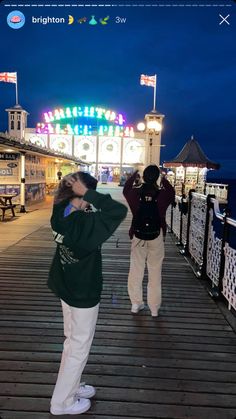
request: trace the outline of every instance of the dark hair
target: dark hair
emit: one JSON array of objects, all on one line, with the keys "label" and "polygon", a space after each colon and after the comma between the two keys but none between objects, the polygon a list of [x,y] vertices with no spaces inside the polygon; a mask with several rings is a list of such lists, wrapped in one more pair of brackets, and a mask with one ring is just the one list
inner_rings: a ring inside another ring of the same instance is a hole
[{"label": "dark hair", "polygon": [[72,177],[76,180],[80,180],[88,189],[93,189],[95,190],[97,186],[97,179],[96,179],[88,173],[86,172],[79,171],[79,172],[72,173],[65,176],[63,178],[60,182],[58,189],[55,195],[54,203],[57,204],[65,200],[69,200],[75,197],[79,197],[73,191],[71,187],[68,183],[68,179]]},{"label": "dark hair", "polygon": [[143,178],[144,182],[151,185],[156,184],[157,181],[159,177],[160,171],[157,165],[148,165],[144,170],[143,174]]}]

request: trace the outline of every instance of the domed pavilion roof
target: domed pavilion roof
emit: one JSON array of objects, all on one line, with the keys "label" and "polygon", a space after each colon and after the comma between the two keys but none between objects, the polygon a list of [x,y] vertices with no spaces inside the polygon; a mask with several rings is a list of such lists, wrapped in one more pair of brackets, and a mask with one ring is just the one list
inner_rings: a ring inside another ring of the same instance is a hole
[{"label": "domed pavilion roof", "polygon": [[170,161],[164,162],[164,167],[176,167],[180,166],[189,167],[205,167],[209,169],[219,169],[221,164],[212,161],[206,156],[199,144],[192,136],[190,140],[186,143],[178,155]]}]

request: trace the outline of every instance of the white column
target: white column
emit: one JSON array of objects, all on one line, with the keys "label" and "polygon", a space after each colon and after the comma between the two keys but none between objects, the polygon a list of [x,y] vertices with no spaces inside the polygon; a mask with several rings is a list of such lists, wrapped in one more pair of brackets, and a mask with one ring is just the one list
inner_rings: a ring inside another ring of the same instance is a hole
[{"label": "white column", "polygon": [[72,135],[72,156],[75,157],[75,137],[76,136]]},{"label": "white column", "polygon": [[98,166],[99,150],[99,135],[97,135],[96,138],[96,157],[95,172],[95,176],[98,180]]},{"label": "white column", "polygon": [[55,161],[55,163],[54,170],[55,168],[54,173],[54,182],[57,182],[58,180],[57,172],[59,171],[59,167]]},{"label": "white column", "polygon": [[26,154],[25,152],[21,152],[20,157],[20,174],[21,178],[20,191],[20,213],[24,213],[26,212],[25,205],[25,154]]},{"label": "white column", "polygon": [[123,159],[123,155],[124,143],[124,137],[120,137],[121,144],[120,151],[120,178],[122,175]]}]

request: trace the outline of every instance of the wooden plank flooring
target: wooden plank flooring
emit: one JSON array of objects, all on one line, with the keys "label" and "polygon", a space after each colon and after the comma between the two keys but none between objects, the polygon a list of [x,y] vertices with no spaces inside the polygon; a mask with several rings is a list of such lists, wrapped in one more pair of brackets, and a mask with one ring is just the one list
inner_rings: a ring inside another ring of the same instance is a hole
[{"label": "wooden plank flooring", "polygon": [[[166,257],[163,269],[163,304],[159,318],[152,320],[148,308],[138,315],[131,315],[127,289],[127,278],[129,263],[129,241],[127,233],[130,221],[130,215],[103,248],[104,288],[95,338],[84,376],[85,381],[96,386],[97,392],[90,411],[80,416],[92,419],[196,418],[219,419],[236,418],[236,335],[217,305],[211,300],[185,260],[179,253],[170,236],[166,239]],[[54,417],[49,414],[49,404],[58,369],[63,342],[62,319],[59,302],[46,287],[47,274],[54,250],[49,226],[45,226],[0,254],[0,419],[48,419]]]}]

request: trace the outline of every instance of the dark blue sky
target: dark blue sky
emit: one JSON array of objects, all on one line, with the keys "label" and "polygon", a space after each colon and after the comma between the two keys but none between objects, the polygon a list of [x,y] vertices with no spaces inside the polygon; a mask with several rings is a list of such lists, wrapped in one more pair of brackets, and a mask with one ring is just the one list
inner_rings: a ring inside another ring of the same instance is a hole
[{"label": "dark blue sky", "polygon": [[[63,107],[67,105],[99,105],[125,113],[129,122],[134,124],[143,119],[144,115],[152,109],[153,89],[139,85],[140,74],[157,74],[157,107],[165,116],[162,143],[167,145],[162,150],[161,160],[169,160],[177,154],[192,134],[198,141],[209,158],[222,164],[225,176],[231,175],[236,177],[235,159],[236,153],[235,104],[236,85],[235,81],[236,69],[236,5],[232,3],[232,7],[161,7],[151,8],[119,7],[35,8],[16,8],[26,15],[26,25],[18,30],[11,29],[6,23],[6,15],[14,9],[0,5],[0,28],[1,50],[0,71],[18,71],[19,102],[30,113],[28,126],[33,127],[42,119],[42,112],[58,106]],[[32,24],[30,17],[51,16],[68,18],[69,13],[77,19],[84,16],[91,18],[92,13],[97,18],[110,16],[109,24],[92,26],[87,23],[83,25],[51,24],[46,25]],[[14,104],[14,84],[0,83],[0,130],[5,130],[7,123],[4,109]],[[220,20],[219,14],[225,15],[230,14],[230,25],[225,24],[219,25]],[[126,24],[115,24],[115,16],[126,17]]]}]

